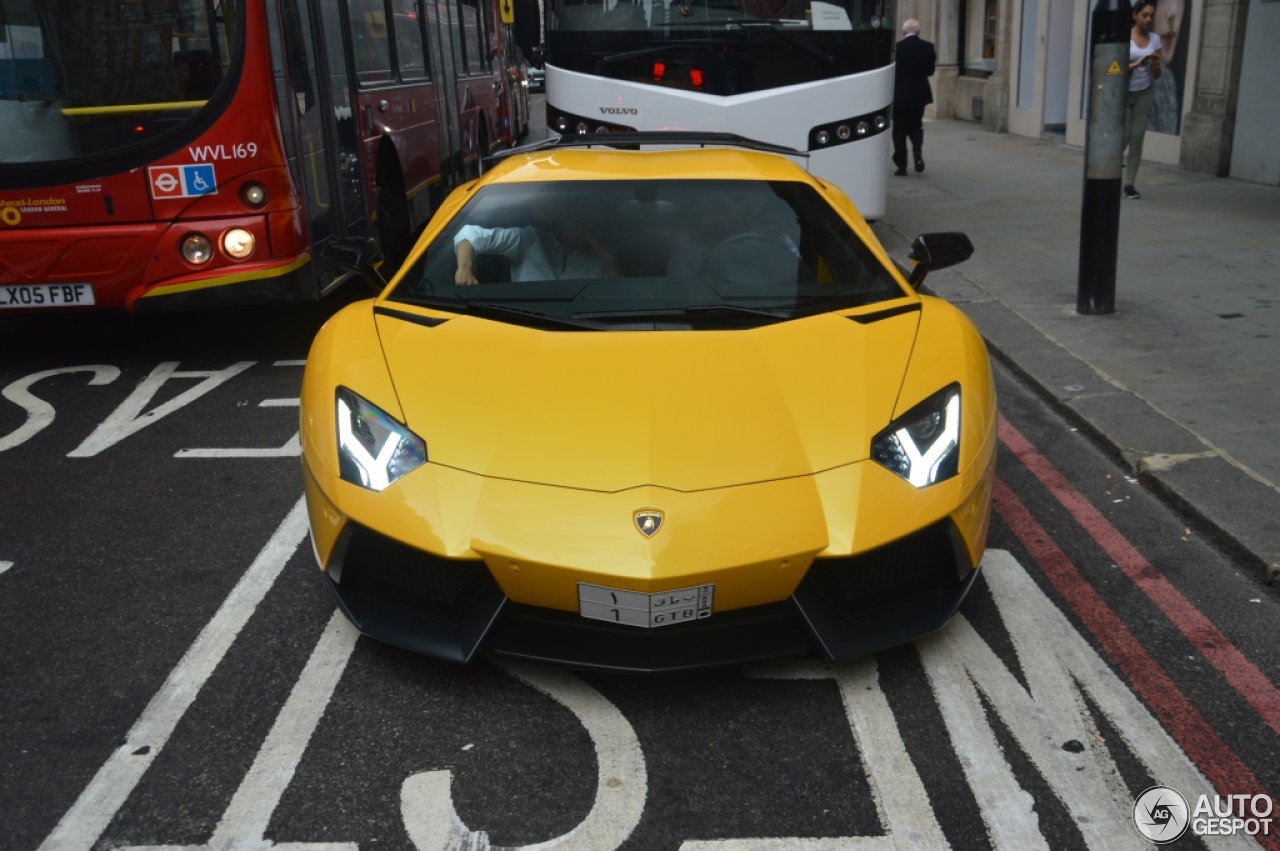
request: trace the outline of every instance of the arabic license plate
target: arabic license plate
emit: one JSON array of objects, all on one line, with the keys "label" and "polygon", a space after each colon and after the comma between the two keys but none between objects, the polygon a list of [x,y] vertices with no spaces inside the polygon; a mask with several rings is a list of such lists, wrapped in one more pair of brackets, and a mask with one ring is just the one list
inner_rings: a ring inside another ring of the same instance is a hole
[{"label": "arabic license plate", "polygon": [[712,612],[715,585],[711,584],[650,594],[615,589],[579,582],[579,600],[581,617],[650,628],[708,618]]},{"label": "arabic license plate", "polygon": [[92,286],[87,283],[67,283],[61,284],[0,285],[0,309],[12,309],[75,306],[91,306],[96,304]]}]

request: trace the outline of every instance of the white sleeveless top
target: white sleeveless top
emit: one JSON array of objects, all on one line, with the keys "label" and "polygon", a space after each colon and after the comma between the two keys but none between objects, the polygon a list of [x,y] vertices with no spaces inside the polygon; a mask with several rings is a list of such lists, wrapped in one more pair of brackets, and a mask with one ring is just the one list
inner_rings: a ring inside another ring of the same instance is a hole
[{"label": "white sleeveless top", "polygon": [[[1132,69],[1128,88],[1130,92],[1140,92],[1150,87],[1153,81],[1149,64],[1144,64]],[[1132,63],[1148,56],[1160,49],[1161,43],[1159,36],[1154,32],[1148,32],[1149,42],[1146,48],[1141,48],[1131,39],[1130,44],[1129,61]]]}]

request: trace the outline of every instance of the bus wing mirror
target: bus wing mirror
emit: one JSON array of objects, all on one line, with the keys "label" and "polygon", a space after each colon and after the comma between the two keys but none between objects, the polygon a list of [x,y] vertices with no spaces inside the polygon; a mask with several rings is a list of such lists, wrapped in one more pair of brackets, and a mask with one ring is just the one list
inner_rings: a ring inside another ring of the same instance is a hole
[{"label": "bus wing mirror", "polygon": [[360,275],[378,293],[387,285],[377,268],[383,259],[382,251],[376,239],[369,237],[352,236],[334,239],[327,243],[321,251],[321,256],[332,262],[339,268],[346,272]]},{"label": "bus wing mirror", "polygon": [[541,65],[541,57],[534,59],[534,53],[541,39],[541,30],[540,9],[538,0],[512,0],[514,7],[514,39],[517,46],[521,48],[529,62],[537,65]]},{"label": "bus wing mirror", "polygon": [[929,271],[949,267],[965,261],[971,257],[974,251],[972,243],[965,233],[944,232],[919,235],[911,245],[909,257],[915,264],[908,281],[913,288],[918,288]]}]

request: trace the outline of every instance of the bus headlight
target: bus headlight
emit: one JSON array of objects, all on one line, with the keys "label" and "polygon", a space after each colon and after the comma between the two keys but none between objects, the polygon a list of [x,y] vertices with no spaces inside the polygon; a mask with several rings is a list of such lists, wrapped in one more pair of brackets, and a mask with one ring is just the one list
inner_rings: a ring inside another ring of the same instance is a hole
[{"label": "bus headlight", "polygon": [[823,129],[818,131],[816,135],[816,140],[819,145],[825,145],[829,143],[831,135],[827,130]]},{"label": "bus headlight", "polygon": [[888,127],[889,123],[887,116],[880,114],[874,118],[874,125],[877,131],[883,131]]},{"label": "bus headlight", "polygon": [[840,140],[847,141],[851,135],[850,127],[846,124],[842,124],[837,129],[837,135]]},{"label": "bus headlight", "polygon": [[861,136],[865,136],[869,131],[870,127],[867,121],[859,121],[856,126],[858,135]]},{"label": "bus headlight", "polygon": [[246,259],[254,252],[256,240],[252,233],[242,228],[232,228],[225,233],[222,238],[222,249],[228,256],[238,260]]},{"label": "bus headlight", "polygon": [[210,261],[213,255],[213,247],[211,241],[202,234],[192,233],[183,238],[180,244],[180,252],[186,261],[194,265],[202,265]]}]

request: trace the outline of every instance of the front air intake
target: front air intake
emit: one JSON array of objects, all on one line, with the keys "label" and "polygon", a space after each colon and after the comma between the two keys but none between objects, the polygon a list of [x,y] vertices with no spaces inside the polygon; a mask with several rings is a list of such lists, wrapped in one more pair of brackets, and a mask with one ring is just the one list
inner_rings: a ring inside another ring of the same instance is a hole
[{"label": "front air intake", "polygon": [[478,561],[446,559],[401,543],[352,522],[343,545],[330,568],[330,575],[343,599],[373,598],[418,614],[450,621],[460,618],[485,591],[495,586],[485,563]]},{"label": "front air intake", "polygon": [[948,588],[958,585],[961,578],[957,574],[957,556],[950,531],[950,521],[944,521],[872,551],[850,557],[814,560],[806,578],[841,618],[852,619],[922,597],[939,588]]}]

